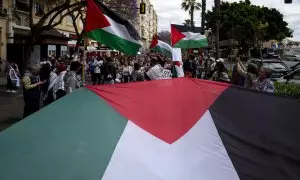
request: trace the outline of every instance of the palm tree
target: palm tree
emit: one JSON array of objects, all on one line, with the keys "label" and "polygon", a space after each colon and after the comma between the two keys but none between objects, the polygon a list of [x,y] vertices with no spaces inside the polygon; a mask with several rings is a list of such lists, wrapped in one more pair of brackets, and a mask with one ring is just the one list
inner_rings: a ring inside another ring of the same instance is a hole
[{"label": "palm tree", "polygon": [[189,11],[190,17],[191,15],[190,21],[191,19],[191,27],[194,27],[194,11],[196,10],[200,10],[201,8],[201,3],[197,2],[197,0],[183,0],[182,5],[181,3],[182,9],[186,10],[184,11]]},{"label": "palm tree", "polygon": [[205,20],[206,6],[206,0],[202,0],[202,8],[201,17],[202,15],[201,19],[201,23],[202,33],[204,33],[205,29]]},{"label": "palm tree", "polygon": [[[191,20],[189,19],[185,19],[183,24],[185,25],[183,26],[191,27]],[[194,22],[193,21],[193,23],[194,23]]]}]

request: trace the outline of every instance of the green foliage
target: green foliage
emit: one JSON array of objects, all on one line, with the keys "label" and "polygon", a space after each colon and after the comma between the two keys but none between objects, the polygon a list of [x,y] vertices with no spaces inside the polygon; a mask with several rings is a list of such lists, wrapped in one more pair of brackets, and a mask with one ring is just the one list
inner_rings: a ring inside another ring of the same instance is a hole
[{"label": "green foliage", "polygon": [[[232,38],[238,41],[241,46],[250,46],[257,43],[258,41],[277,40],[281,40],[287,37],[292,37],[292,30],[287,27],[289,25],[283,19],[283,15],[277,10],[273,8],[262,7],[258,6],[252,5],[249,0],[244,1],[246,2],[241,1],[232,3],[226,2],[221,3],[220,8],[220,16],[219,18],[221,23],[220,32],[220,39],[225,39]],[[216,30],[216,23],[218,18],[215,12],[215,7],[212,11],[208,11],[206,15],[207,27]]]},{"label": "green foliage", "polygon": [[[188,27],[192,27],[192,23],[190,19],[186,19],[184,20],[185,22],[184,21],[183,25]],[[194,21],[193,24],[195,23]]]},{"label": "green foliage", "polygon": [[292,84],[283,84],[275,82],[275,94],[278,95],[283,96],[287,96],[296,98],[300,98],[300,85]]},{"label": "green foliage", "polygon": [[183,0],[182,4],[181,5],[182,9],[189,12],[191,18],[190,19],[191,23],[191,27],[194,27],[194,12],[195,10],[199,10],[201,9],[201,5],[198,1],[197,3],[197,0]]}]

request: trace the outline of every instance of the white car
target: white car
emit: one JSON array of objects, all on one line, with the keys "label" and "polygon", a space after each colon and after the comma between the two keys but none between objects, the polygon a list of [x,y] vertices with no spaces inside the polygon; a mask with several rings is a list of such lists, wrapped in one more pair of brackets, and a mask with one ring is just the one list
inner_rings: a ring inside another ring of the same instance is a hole
[{"label": "white car", "polygon": [[280,78],[276,79],[277,82],[284,84],[299,84],[300,86],[300,69],[297,69],[288,74]]},{"label": "white car", "polygon": [[300,55],[284,55],[284,58],[282,59],[289,61],[300,61]]}]

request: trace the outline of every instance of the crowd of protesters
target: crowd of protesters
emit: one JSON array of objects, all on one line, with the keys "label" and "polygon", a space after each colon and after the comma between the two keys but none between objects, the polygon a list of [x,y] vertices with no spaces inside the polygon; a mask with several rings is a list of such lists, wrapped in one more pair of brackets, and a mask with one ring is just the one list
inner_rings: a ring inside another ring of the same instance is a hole
[{"label": "crowd of protesters", "polygon": [[88,66],[87,70],[87,74],[90,74],[93,84],[111,84],[122,83],[137,82],[141,81],[150,80],[168,79],[172,78],[172,66],[173,62],[168,58],[160,54],[156,53],[150,53],[146,55],[142,55],[134,57],[130,57],[118,55],[113,57],[107,57],[93,56],[88,58],[87,62]]},{"label": "crowd of protesters", "polygon": [[52,57],[45,59],[38,65],[30,65],[26,70],[23,76],[21,77],[19,69],[16,63],[8,61],[5,69],[5,73],[7,77],[7,92],[16,93],[16,88],[22,86],[25,105],[24,110],[24,118],[40,109],[40,107],[48,105],[66,95],[71,93],[76,89],[84,85],[83,76],[83,72],[85,77],[89,77],[94,85],[99,84],[111,84],[137,82],[153,80],[169,79],[179,77],[186,77],[204,79],[243,86],[246,88],[269,92],[274,92],[274,83],[268,78],[270,74],[269,70],[263,67],[259,69],[255,64],[246,64],[246,58],[240,54],[237,58],[237,64],[233,70],[231,79],[229,78],[228,71],[224,64],[224,60],[220,58],[216,60],[208,55],[206,56],[188,56],[183,58],[183,62],[174,62],[169,58],[159,53],[151,53],[132,57],[121,55],[116,55],[109,57],[95,56],[90,56],[84,60],[81,55],[76,55],[71,58],[60,58],[56,59]]}]

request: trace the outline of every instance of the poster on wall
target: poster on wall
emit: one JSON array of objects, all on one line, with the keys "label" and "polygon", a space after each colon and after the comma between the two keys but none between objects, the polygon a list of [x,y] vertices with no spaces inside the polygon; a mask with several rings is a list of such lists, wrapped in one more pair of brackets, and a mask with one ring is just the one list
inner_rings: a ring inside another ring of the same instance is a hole
[{"label": "poster on wall", "polygon": [[68,47],[66,46],[61,46],[61,56],[63,56],[67,55],[68,51]]},{"label": "poster on wall", "polygon": [[56,45],[48,45],[48,56],[50,56],[55,57],[56,55]]}]

